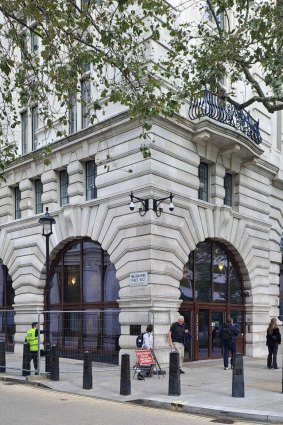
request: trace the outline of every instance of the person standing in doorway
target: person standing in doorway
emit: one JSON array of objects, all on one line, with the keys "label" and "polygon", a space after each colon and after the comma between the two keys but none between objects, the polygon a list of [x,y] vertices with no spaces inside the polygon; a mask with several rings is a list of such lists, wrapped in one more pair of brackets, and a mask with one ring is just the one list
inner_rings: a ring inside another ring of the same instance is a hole
[{"label": "person standing in doorway", "polygon": [[35,374],[38,375],[38,352],[39,348],[38,333],[38,322],[33,322],[31,325],[31,329],[27,331],[25,341],[29,344],[30,360],[34,360],[33,361],[35,372]]},{"label": "person standing in doorway", "polygon": [[179,316],[178,320],[171,325],[168,335],[169,346],[173,349],[175,349],[179,354],[179,362],[180,372],[181,374],[185,373],[182,369],[184,358],[184,337],[186,333],[189,333],[189,331],[186,324],[183,316]]},{"label": "person standing in doorway", "polygon": [[231,368],[233,368],[234,355],[236,352],[236,343],[237,337],[239,333],[238,328],[234,325],[232,319],[228,318],[226,323],[221,326],[219,330],[219,336],[222,344],[223,350],[224,371],[228,369],[228,364],[229,352],[231,352]]},{"label": "person standing in doorway", "polygon": [[278,369],[277,363],[277,359],[278,345],[281,344],[281,335],[277,324],[277,320],[278,319],[275,318],[271,319],[270,323],[267,329],[266,342],[268,349],[267,367],[270,369]]}]

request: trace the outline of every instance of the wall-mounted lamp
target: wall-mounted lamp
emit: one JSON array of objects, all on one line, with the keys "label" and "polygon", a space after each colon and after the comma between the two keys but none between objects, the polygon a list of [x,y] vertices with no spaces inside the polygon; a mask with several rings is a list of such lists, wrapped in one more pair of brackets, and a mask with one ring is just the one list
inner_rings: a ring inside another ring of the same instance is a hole
[{"label": "wall-mounted lamp", "polygon": [[130,197],[131,201],[129,205],[130,210],[134,212],[135,206],[135,202],[139,202],[141,203],[141,207],[139,208],[139,212],[141,216],[144,216],[149,209],[152,209],[158,217],[160,216],[163,211],[163,207],[160,207],[161,203],[169,199],[170,200],[169,209],[171,212],[174,211],[173,196],[172,192],[168,197],[157,199],[152,199],[152,208],[149,208],[149,204],[150,198],[145,199],[137,197],[133,195],[133,192],[131,192]]},{"label": "wall-mounted lamp", "polygon": [[218,268],[220,272],[221,271],[224,269],[224,262],[220,261],[218,264]]}]

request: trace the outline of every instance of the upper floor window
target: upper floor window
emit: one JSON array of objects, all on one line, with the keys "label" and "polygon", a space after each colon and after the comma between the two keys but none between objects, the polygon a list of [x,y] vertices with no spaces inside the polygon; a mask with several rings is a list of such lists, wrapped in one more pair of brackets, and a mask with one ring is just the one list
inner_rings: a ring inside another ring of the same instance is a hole
[{"label": "upper floor window", "polygon": [[39,47],[39,38],[37,34],[33,31],[31,31],[31,53],[36,53]]},{"label": "upper floor window", "polygon": [[97,197],[97,192],[95,184],[96,174],[97,176],[97,170],[95,162],[93,160],[86,163],[86,200],[89,200],[93,199]]},{"label": "upper floor window", "polygon": [[36,214],[42,213],[43,211],[43,206],[41,198],[43,193],[43,187],[42,183],[40,179],[36,180],[35,181],[35,208]]},{"label": "upper floor window", "polygon": [[77,98],[76,94],[72,94],[70,95],[69,110],[69,134],[72,134],[76,132],[77,130]]},{"label": "upper floor window", "polygon": [[64,170],[60,172],[60,204],[61,206],[65,205],[69,203],[69,197],[67,192],[68,188],[68,174],[66,170]]},{"label": "upper floor window", "polygon": [[91,79],[87,78],[81,81],[81,125],[82,129],[86,128],[89,126],[90,120],[89,109],[89,105],[91,98],[91,89],[90,80]]},{"label": "upper floor window", "polygon": [[[206,1],[206,6],[205,15],[206,19],[213,23],[215,23],[215,20],[214,15],[211,9],[209,6],[208,1]],[[224,30],[225,26],[224,14],[222,11],[221,13],[215,14],[217,16],[217,20],[219,24],[220,28]]]},{"label": "upper floor window", "polygon": [[232,197],[233,193],[233,186],[232,175],[228,173],[226,173],[224,179],[224,187],[225,191],[224,204],[230,206],[232,206],[232,201],[233,201]]},{"label": "upper floor window", "polygon": [[199,166],[199,174],[198,172],[199,180],[199,185],[198,198],[204,201],[208,202],[208,165],[204,163],[201,162]]},{"label": "upper floor window", "polygon": [[18,186],[14,188],[15,205],[15,219],[20,219],[21,217],[20,203],[21,199],[21,193],[19,188]]},{"label": "upper floor window", "polygon": [[29,112],[25,111],[21,113],[21,139],[22,151],[22,155],[24,155],[27,153],[28,149],[28,113]]},{"label": "upper floor window", "polygon": [[33,107],[31,111],[31,120],[32,128],[31,128],[32,150],[38,149],[37,148],[37,139],[38,121],[38,107],[37,105]]}]

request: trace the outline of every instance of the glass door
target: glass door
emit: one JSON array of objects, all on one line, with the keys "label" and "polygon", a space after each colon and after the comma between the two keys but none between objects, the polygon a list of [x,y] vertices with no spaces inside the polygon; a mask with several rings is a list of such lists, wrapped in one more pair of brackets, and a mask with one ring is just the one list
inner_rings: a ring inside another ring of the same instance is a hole
[{"label": "glass door", "polygon": [[197,319],[196,324],[196,338],[197,336],[196,345],[196,356],[198,360],[201,360],[209,358],[209,341],[210,337],[209,314],[209,309],[199,309],[199,311],[196,316]]},{"label": "glass door", "polygon": [[222,356],[222,348],[219,336],[219,332],[220,326],[224,323],[225,319],[225,311],[215,310],[209,306],[207,307],[200,307],[196,313],[196,342],[195,351],[196,355],[194,359],[199,360],[214,358],[218,358]]}]

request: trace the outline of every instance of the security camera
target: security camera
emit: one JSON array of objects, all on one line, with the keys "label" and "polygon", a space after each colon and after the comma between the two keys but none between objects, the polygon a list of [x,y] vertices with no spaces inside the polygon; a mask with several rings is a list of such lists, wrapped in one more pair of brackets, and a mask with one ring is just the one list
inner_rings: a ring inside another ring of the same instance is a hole
[{"label": "security camera", "polygon": [[169,209],[171,212],[174,211],[174,205],[172,201],[169,206]]},{"label": "security camera", "polygon": [[245,290],[243,291],[245,296],[247,297],[250,296],[250,291],[249,290]]},{"label": "security camera", "polygon": [[135,205],[132,201],[129,205],[130,210],[133,211],[134,211],[135,207]]}]

